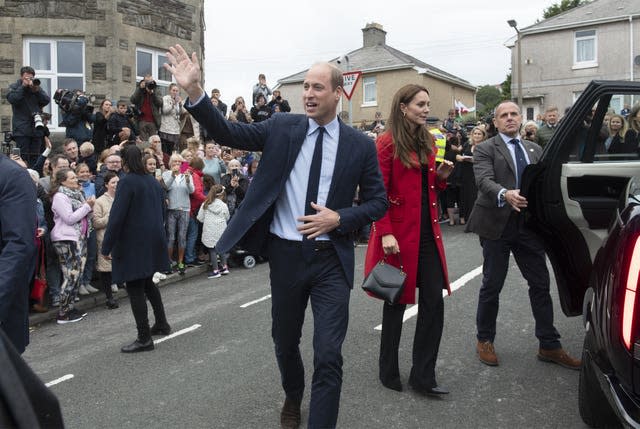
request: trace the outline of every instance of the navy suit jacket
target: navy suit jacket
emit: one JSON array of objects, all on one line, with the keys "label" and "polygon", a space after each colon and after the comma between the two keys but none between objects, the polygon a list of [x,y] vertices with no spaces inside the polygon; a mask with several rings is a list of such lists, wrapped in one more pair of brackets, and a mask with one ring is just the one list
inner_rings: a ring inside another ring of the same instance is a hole
[{"label": "navy suit jacket", "polygon": [[[248,249],[265,254],[270,224],[273,218],[275,204],[283,190],[305,138],[308,127],[308,118],[304,115],[277,113],[268,120],[252,124],[232,123],[226,120],[206,97],[195,106],[187,105],[187,109],[191,114],[219,144],[250,151],[262,151],[260,164],[242,203],[228,225],[216,247],[219,252],[226,252],[244,237],[243,243]],[[340,214],[340,226],[328,234],[337,252],[349,284],[353,286],[354,270],[354,254],[351,233],[384,215],[388,204],[385,190],[378,164],[374,142],[363,134],[340,122],[340,133],[336,161],[326,205]],[[358,186],[362,202],[359,206],[353,207],[353,199]]]},{"label": "navy suit jacket", "polygon": [[28,322],[29,296],[30,284],[35,267],[36,259],[35,235],[37,226],[36,213],[36,188],[27,171],[12,160],[0,153],[0,326],[20,353],[24,351],[29,339]]}]

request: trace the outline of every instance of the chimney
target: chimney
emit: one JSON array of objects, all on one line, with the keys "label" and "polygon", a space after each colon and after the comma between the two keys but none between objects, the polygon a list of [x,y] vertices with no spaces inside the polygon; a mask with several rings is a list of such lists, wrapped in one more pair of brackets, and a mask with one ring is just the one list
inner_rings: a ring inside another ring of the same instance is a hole
[{"label": "chimney", "polygon": [[383,29],[382,25],[377,23],[369,23],[362,29],[363,35],[363,47],[373,47],[377,45],[385,46],[386,42],[386,33]]}]

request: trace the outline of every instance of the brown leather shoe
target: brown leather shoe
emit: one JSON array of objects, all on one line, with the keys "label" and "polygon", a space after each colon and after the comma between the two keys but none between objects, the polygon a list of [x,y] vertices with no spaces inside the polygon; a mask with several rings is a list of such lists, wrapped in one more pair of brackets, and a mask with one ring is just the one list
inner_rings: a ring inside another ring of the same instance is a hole
[{"label": "brown leather shoe", "polygon": [[537,356],[539,360],[546,362],[552,362],[560,365],[566,368],[575,370],[579,370],[581,366],[581,360],[571,357],[563,348],[553,349],[552,350],[539,348],[538,354]]},{"label": "brown leather shoe", "polygon": [[491,366],[498,366],[498,358],[495,352],[494,346],[492,342],[488,341],[478,341],[477,346],[477,351],[479,360],[485,364]]},{"label": "brown leather shoe", "polygon": [[281,413],[281,429],[295,429],[299,428],[301,419],[300,404],[293,401],[286,397]]}]

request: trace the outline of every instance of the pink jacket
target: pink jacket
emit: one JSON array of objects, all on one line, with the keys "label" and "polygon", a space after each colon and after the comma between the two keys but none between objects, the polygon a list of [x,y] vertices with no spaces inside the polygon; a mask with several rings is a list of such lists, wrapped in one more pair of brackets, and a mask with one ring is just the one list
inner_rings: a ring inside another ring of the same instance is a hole
[{"label": "pink jacket", "polygon": [[81,221],[81,226],[80,230],[86,235],[88,227],[88,215],[92,212],[92,208],[86,203],[74,212],[72,208],[71,200],[67,196],[59,192],[53,196],[52,207],[54,218],[54,226],[51,232],[51,241],[73,241],[77,242],[80,238],[74,225]]}]

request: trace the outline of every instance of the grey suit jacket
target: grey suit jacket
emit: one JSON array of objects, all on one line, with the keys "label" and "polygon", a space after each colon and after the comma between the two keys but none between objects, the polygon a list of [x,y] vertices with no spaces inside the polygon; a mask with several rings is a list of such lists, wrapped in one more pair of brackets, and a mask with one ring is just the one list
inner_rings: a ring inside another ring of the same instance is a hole
[{"label": "grey suit jacket", "polygon": [[[498,207],[498,193],[504,188],[511,190],[516,188],[516,168],[510,152],[499,134],[475,146],[474,155],[474,170],[475,178],[478,189],[478,195],[471,214],[467,224],[466,230],[478,234],[481,238],[494,239],[500,238],[509,218],[512,209],[510,205],[506,204],[502,207]],[[542,148],[535,143],[522,140],[531,164],[538,162],[542,153]]]}]

